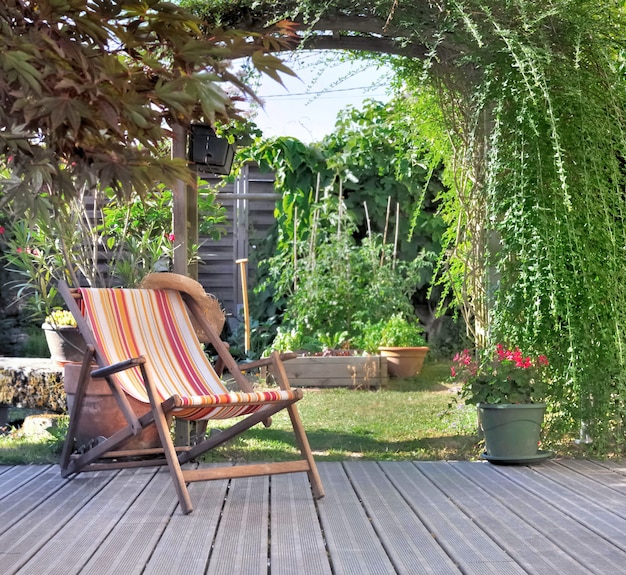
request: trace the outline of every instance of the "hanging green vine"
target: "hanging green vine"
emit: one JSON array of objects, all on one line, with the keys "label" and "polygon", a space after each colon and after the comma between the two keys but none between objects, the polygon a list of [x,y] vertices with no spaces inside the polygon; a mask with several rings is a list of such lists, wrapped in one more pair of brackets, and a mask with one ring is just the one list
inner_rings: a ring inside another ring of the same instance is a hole
[{"label": "hanging green vine", "polygon": [[[453,234],[441,269],[473,318],[477,339],[486,345],[502,342],[549,353],[555,373],[550,404],[554,413],[552,431],[561,436],[576,433],[582,421],[591,428],[592,449],[603,454],[623,449],[625,363],[623,335],[626,324],[626,302],[624,262],[626,235],[624,212],[626,137],[624,118],[626,88],[620,68],[620,48],[615,31],[624,29],[623,12],[612,2],[565,1],[548,3],[518,0],[499,4],[483,2],[450,2],[449,22],[458,40],[464,36],[469,50],[463,61],[445,62],[432,58],[427,69],[432,85],[437,86],[446,125],[453,130],[449,179],[454,188],[443,197],[443,212]],[[404,79],[416,78],[415,62],[405,68]]]}]

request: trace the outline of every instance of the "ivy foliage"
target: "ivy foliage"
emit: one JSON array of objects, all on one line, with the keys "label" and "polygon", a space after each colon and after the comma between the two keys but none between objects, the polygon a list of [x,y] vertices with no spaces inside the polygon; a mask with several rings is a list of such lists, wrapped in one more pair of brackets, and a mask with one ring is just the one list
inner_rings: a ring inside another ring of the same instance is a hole
[{"label": "ivy foliage", "polygon": [[622,40],[626,24],[622,9],[615,2],[557,1],[546,4],[527,0],[502,3],[450,2],[449,29],[468,46],[466,57],[451,64],[432,58],[426,66],[408,62],[404,77],[419,95],[418,67],[437,91],[447,127],[452,127],[453,159],[450,163],[452,188],[442,195],[443,213],[451,231],[442,273],[447,273],[475,328],[476,341],[483,346],[519,345],[548,355],[554,371],[550,391],[553,433],[575,435],[582,421],[592,428],[592,449],[600,453],[623,450],[625,362],[623,340],[626,324],[623,257],[626,246],[624,207],[626,137],[624,119],[626,88],[622,67]]}]

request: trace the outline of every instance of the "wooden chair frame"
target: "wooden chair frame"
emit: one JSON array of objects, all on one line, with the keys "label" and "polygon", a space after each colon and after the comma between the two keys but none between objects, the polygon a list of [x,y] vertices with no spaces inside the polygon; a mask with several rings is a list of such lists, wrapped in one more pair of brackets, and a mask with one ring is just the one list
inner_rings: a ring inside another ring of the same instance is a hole
[{"label": "wooden chair frame", "polygon": [[[160,402],[154,383],[145,370],[146,357],[131,358],[110,366],[98,346],[94,335],[77,302],[79,291],[70,289],[63,281],[59,286],[59,290],[87,343],[87,352],[84,357],[60,463],[62,477],[67,477],[81,472],[120,468],[167,465],[183,512],[190,513],[193,509],[187,486],[187,482],[297,472],[307,472],[314,497],[323,498],[324,490],[296,404],[303,396],[302,389],[294,389],[292,399],[266,404],[255,412],[242,418],[232,426],[192,446],[174,447],[167,418],[177,407],[181,407],[180,397],[175,395]],[[268,424],[272,415],[284,409],[287,410],[302,458],[296,461],[276,462],[196,469],[182,468],[183,465],[261,422]],[[74,452],[74,440],[88,383],[91,377],[105,379],[126,421],[126,425],[100,443],[92,446],[80,453]],[[252,392],[252,387],[242,371],[268,366],[281,390],[291,390],[281,356],[274,352],[270,358],[240,365],[235,362],[227,347],[203,315],[201,309],[195,301],[182,295],[188,309],[207,335],[218,355],[219,361],[229,372],[243,392]],[[112,375],[131,368],[139,368],[150,402],[150,411],[139,418],[133,411],[124,392]],[[117,450],[122,443],[152,425],[156,426],[162,448]],[[259,405],[259,403],[242,403],[239,405]],[[94,369],[94,360],[98,367]]]}]

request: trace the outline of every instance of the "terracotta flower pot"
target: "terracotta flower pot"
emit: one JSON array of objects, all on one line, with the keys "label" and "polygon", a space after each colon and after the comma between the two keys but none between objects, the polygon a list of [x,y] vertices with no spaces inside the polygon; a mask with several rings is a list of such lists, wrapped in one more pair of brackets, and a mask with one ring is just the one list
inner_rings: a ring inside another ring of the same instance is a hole
[{"label": "terracotta flower pot", "polygon": [[84,339],[77,328],[72,326],[53,326],[45,322],[42,326],[50,352],[52,360],[62,365],[69,362],[82,362],[83,356],[86,350],[86,344]]},{"label": "terracotta flower pot", "polygon": [[387,363],[388,371],[391,376],[403,378],[413,377],[420,372],[429,348],[427,347],[379,347],[380,354],[387,358]]},{"label": "terracotta flower pot", "polygon": [[[109,437],[127,424],[107,382],[103,379],[90,379],[86,392],[75,438],[77,446],[87,445],[96,438],[103,437]],[[142,431],[138,436],[129,439],[121,445],[118,449],[140,449],[157,447],[161,445],[156,426],[150,426]],[[66,393],[68,412],[71,412],[79,380],[82,364],[68,363],[64,367],[64,388]],[[136,415],[140,417],[150,411],[150,406],[127,395],[128,401]]]}]

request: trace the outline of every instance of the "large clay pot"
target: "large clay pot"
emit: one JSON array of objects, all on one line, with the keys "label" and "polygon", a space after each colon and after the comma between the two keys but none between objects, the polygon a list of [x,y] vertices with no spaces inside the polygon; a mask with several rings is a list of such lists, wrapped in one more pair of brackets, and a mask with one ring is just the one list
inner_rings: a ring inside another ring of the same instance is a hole
[{"label": "large clay pot", "polygon": [[[107,438],[126,425],[126,421],[105,379],[95,379],[91,378],[88,385],[79,420],[75,438],[77,447],[89,444],[93,440],[100,437]],[[156,426],[153,425],[142,431],[140,435],[131,438],[122,444],[118,449],[138,449],[160,447],[161,445]],[[67,398],[68,412],[71,412],[79,380],[81,364],[73,363],[67,363],[64,367],[64,386]],[[150,406],[127,395],[129,402],[135,413],[139,417],[150,411]]]},{"label": "large clay pot", "polygon": [[380,354],[387,358],[387,363],[388,371],[391,376],[402,378],[414,377],[421,371],[425,358],[428,352],[429,347],[379,347]]}]

